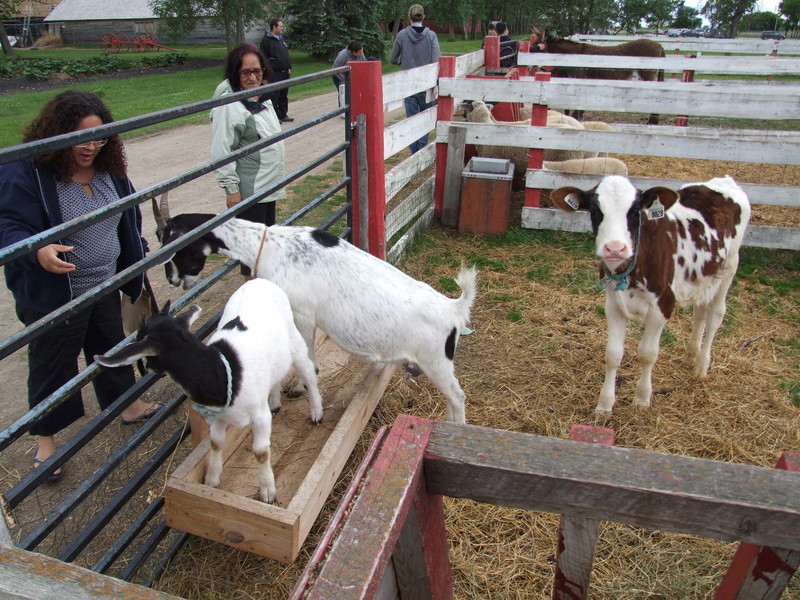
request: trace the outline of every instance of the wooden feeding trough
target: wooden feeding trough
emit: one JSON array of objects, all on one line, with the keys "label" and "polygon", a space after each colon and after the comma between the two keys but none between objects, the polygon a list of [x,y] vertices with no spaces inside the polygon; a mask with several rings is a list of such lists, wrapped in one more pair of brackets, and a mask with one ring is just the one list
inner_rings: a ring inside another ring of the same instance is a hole
[{"label": "wooden feeding trough", "polygon": [[324,335],[317,339],[317,357],[320,368],[319,382],[326,415],[318,427],[311,424],[307,399],[284,400],[282,410],[273,418],[272,441],[272,463],[279,495],[273,506],[258,500],[257,464],[251,452],[252,435],[249,429],[239,430],[229,429],[224,452],[224,467],[219,488],[211,488],[203,484],[209,440],[204,439],[170,477],[165,492],[165,511],[167,523],[171,527],[286,563],[294,560],[382,394],[394,370],[394,365],[374,365],[343,351]]},{"label": "wooden feeding trough", "polygon": [[400,414],[392,428],[381,428],[289,600],[447,600],[454,597],[446,536],[442,496],[464,498],[495,505],[561,514],[552,591],[553,600],[586,599],[599,523],[605,520],[641,527],[742,542],[717,589],[714,600],[753,600],[780,597],[800,562],[800,453],[785,453],[773,469],[612,446],[612,429],[574,426],[569,440],[421,419]]}]

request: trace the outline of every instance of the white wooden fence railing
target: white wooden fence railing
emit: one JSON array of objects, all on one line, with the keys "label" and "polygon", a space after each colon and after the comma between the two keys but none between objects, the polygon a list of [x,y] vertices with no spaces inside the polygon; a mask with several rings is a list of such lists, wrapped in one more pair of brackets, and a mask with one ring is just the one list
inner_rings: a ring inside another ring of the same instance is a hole
[{"label": "white wooden fence railing", "polygon": [[[769,120],[800,119],[800,84],[752,86],[727,82],[723,84],[562,79],[544,82],[525,77],[518,81],[503,79],[468,79],[455,77],[439,79],[440,96],[547,105],[555,108],[647,113]],[[795,132],[747,131],[649,126],[623,126],[616,132],[583,131],[506,125],[464,124],[467,144],[501,145],[527,148],[570,149],[626,154],[773,164],[793,166],[800,165],[800,134]],[[518,59],[519,64],[557,64],[571,66],[597,66],[599,57],[610,67],[620,60],[628,67],[663,68],[672,60],[682,70],[688,62],[698,71],[719,69],[729,72],[724,64],[713,58],[681,59],[621,59],[584,55],[523,54]],[[800,208],[800,187],[750,184],[742,182],[753,204],[777,205]],[[769,247],[800,249],[800,230],[781,227],[749,227],[745,244]],[[527,227],[565,227],[571,230],[588,230],[588,220],[579,215],[572,221],[550,209],[524,207],[522,224]],[[592,187],[598,176],[564,174],[541,170],[527,170],[526,187],[549,189],[563,185]],[[643,189],[656,185],[679,186],[686,182],[676,179],[632,178],[633,183]],[[764,65],[791,65],[785,72],[800,73],[800,59],[769,59]],[[437,141],[446,143],[451,123],[441,122],[437,128]]]},{"label": "white wooden fence railing", "polygon": [[800,39],[770,40],[761,40],[757,38],[748,38],[726,39],[684,37],[672,38],[665,36],[623,36],[601,35],[577,35],[569,38],[575,41],[584,42],[602,46],[615,45],[644,37],[659,42],[668,54],[676,51],[685,53],[706,52],[737,54],[761,54],[768,55],[774,52],[780,55],[800,55]]}]

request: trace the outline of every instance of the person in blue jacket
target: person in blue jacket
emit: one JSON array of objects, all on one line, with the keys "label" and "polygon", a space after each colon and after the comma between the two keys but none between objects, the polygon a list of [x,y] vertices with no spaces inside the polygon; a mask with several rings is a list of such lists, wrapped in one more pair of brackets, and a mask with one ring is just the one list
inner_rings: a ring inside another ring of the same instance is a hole
[{"label": "person in blue jacket", "polygon": [[[122,143],[117,135],[0,166],[0,247],[5,247],[100,208],[132,193],[134,189],[126,174],[126,161]],[[13,294],[17,316],[26,327],[143,258],[149,247],[141,235],[141,214],[137,206],[46,245],[5,265],[6,284]],[[100,298],[86,309],[49,329],[28,345],[28,404],[33,408],[78,373],[78,356],[82,350],[88,364],[95,354],[103,354],[124,338],[119,293],[115,292]],[[65,91],[53,98],[25,130],[24,143],[97,126],[114,121],[111,113],[96,95],[81,91]],[[84,415],[81,393],[77,392],[38,420],[29,433],[38,437],[34,467],[50,457],[57,447],[54,435]],[[136,381],[130,366],[103,370],[92,380],[99,404],[104,410]],[[152,416],[162,406],[136,400],[120,415],[123,425],[139,422]],[[143,279],[141,275],[120,287],[134,301],[142,293]],[[53,482],[62,476],[61,470],[56,470],[47,478]]]}]

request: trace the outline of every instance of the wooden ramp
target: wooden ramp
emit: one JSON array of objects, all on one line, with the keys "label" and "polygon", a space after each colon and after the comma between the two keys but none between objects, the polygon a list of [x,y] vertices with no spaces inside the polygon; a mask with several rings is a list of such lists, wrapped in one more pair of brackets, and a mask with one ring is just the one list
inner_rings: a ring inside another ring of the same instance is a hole
[{"label": "wooden ramp", "polygon": [[224,466],[220,485],[217,489],[202,485],[209,440],[203,440],[171,476],[165,491],[165,512],[168,526],[286,563],[294,560],[353,449],[395,369],[394,365],[375,365],[342,350],[326,336],[319,335],[316,342],[319,367],[319,383],[325,410],[323,423],[316,426],[311,423],[307,398],[283,399],[283,408],[273,419],[272,442],[272,462],[278,494],[276,502],[271,506],[258,500],[257,462],[251,452],[252,435],[249,429],[229,430],[224,451]]}]

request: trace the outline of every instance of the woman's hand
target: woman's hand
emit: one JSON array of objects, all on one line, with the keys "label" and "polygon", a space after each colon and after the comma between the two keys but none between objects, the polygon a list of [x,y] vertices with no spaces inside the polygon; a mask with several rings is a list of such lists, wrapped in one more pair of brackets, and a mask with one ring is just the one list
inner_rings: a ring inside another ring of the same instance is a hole
[{"label": "woman's hand", "polygon": [[232,207],[241,201],[241,195],[240,191],[235,193],[226,195],[226,205],[228,209]]},{"label": "woman's hand", "polygon": [[63,274],[75,271],[76,268],[74,264],[63,261],[58,257],[58,253],[63,252],[68,252],[73,250],[75,246],[68,246],[57,244],[51,244],[41,248],[36,251],[36,258],[41,267],[49,272],[57,274]]}]

